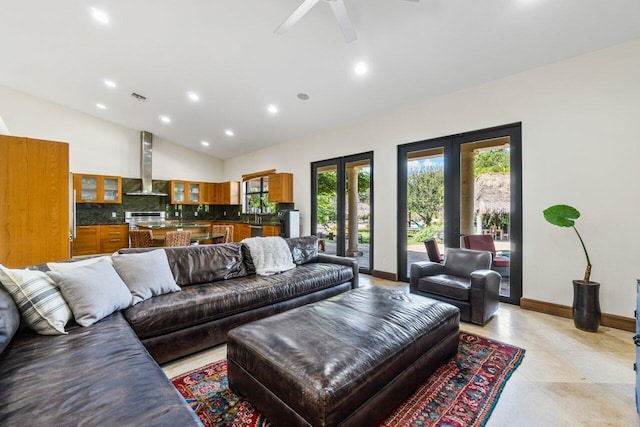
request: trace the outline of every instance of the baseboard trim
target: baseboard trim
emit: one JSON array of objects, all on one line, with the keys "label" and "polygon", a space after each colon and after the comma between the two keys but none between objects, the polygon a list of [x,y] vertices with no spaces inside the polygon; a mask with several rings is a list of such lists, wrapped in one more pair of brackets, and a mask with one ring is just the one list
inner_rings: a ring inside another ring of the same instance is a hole
[{"label": "baseboard trim", "polygon": [[375,277],[388,280],[394,281],[398,281],[398,277],[396,273],[387,272],[378,270],[372,270],[371,273],[372,276]]},{"label": "baseboard trim", "polygon": [[[521,308],[529,310],[562,317],[569,318],[573,317],[571,307],[557,304],[529,299],[525,298],[521,298],[520,302]],[[635,332],[636,326],[635,319],[606,313],[602,313],[601,318],[601,325],[631,332]]]}]

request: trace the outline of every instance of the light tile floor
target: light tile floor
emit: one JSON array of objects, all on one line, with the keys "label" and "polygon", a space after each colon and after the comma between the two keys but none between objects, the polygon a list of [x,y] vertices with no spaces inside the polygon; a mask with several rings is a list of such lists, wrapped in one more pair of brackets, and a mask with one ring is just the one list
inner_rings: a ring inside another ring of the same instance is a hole
[{"label": "light tile floor", "polygon": [[[500,309],[491,321],[483,327],[466,323],[461,324],[461,330],[522,347],[527,350],[524,359],[507,383],[486,427],[503,426],[640,426],[640,420],[635,409],[635,373],[633,369],[635,350],[631,332],[603,327],[596,333],[583,332],[574,327],[572,320],[521,309],[516,306],[502,304]],[[162,366],[166,375],[170,378],[226,357],[226,346],[222,345]],[[361,274],[360,281],[363,286],[375,285],[406,289],[408,284],[382,280]]]}]

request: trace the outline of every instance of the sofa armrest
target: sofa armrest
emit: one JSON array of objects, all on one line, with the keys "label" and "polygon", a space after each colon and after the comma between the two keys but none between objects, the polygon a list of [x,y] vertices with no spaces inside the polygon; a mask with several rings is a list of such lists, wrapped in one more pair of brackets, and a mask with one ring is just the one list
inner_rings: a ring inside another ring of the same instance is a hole
[{"label": "sofa armrest", "polygon": [[410,267],[410,291],[413,292],[418,289],[418,282],[421,277],[437,275],[444,274],[445,270],[444,265],[436,262],[424,261],[412,263]]},{"label": "sofa armrest", "polygon": [[501,278],[500,274],[492,270],[477,270],[471,273],[471,278],[470,301],[472,317],[471,319],[472,323],[484,325],[494,312],[498,309],[499,303],[499,291]]},{"label": "sofa armrest", "polygon": [[325,254],[318,254],[316,262],[337,264],[347,266],[352,268],[353,272],[352,289],[359,288],[359,269],[357,259],[338,256]]}]

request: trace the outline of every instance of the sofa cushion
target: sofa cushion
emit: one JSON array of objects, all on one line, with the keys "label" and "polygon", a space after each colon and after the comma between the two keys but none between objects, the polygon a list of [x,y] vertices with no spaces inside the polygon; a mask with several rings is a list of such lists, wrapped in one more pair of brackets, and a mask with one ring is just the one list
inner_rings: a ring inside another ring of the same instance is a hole
[{"label": "sofa cushion", "polygon": [[[248,249],[239,243],[222,244],[202,245],[179,247],[167,247],[163,248],[166,252],[170,267],[177,284],[182,287],[202,283],[207,283],[220,280],[246,276],[256,270],[250,271],[244,260]],[[147,252],[151,250],[157,250],[157,248],[128,248],[119,250],[119,254],[125,254]]]},{"label": "sofa cushion", "polygon": [[45,335],[56,335],[65,333],[65,326],[72,316],[71,310],[52,279],[40,271],[31,270],[9,269],[0,264],[0,280],[15,302],[26,324],[37,333]]},{"label": "sofa cushion", "polygon": [[169,266],[166,253],[161,249],[137,254],[114,255],[112,259],[114,267],[117,272],[131,292],[133,299],[132,304],[136,304],[149,298],[171,292],[176,292],[181,290],[174,280],[173,275]]},{"label": "sofa cushion", "polygon": [[38,336],[27,330],[19,332],[6,350],[0,363],[0,424],[10,426],[46,425],[51,426],[83,425],[90,426],[142,426],[151,425],[176,426],[199,425],[197,417],[147,352],[119,312],[87,328],[69,328],[69,334],[62,336]]},{"label": "sofa cushion", "polygon": [[310,262],[316,261],[318,254],[318,238],[315,236],[303,236],[305,237],[289,238],[285,239],[291,251],[293,262],[297,265],[301,265]]},{"label": "sofa cushion", "polygon": [[470,291],[471,283],[469,278],[467,278],[442,274],[442,275],[427,276],[419,279],[418,285],[418,289],[423,292],[463,301],[468,301],[470,298]]},{"label": "sofa cushion", "polygon": [[131,305],[133,299],[131,293],[110,262],[103,260],[95,263],[74,269],[58,272],[51,271],[47,273],[57,284],[70,307],[77,323],[83,326],[89,326],[114,312],[125,308]]},{"label": "sofa cushion", "polygon": [[17,330],[20,322],[20,314],[11,296],[0,286],[0,355],[11,341]]},{"label": "sofa cushion", "polygon": [[[111,262],[111,256],[97,256],[84,259],[76,260],[69,260],[65,262],[50,262],[46,264],[48,270],[43,271],[64,271],[90,265],[97,262],[104,260]],[[32,266],[32,269],[39,269],[38,266]]]},{"label": "sofa cushion", "polygon": [[253,275],[228,281],[220,281],[196,285],[183,288],[181,292],[158,296],[129,308],[124,311],[124,315],[140,338],[146,338],[170,332],[267,305],[290,299],[352,280],[354,271],[348,266],[324,263],[309,263],[274,276],[259,276]]}]

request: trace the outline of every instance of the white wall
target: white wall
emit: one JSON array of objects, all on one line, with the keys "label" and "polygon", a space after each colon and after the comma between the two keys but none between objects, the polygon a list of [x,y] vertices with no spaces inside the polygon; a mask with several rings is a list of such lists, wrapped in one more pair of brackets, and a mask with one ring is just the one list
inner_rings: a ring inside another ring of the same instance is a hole
[{"label": "white wall", "polygon": [[[140,178],[140,143],[139,130],[129,129],[74,110],[4,87],[0,85],[0,115],[12,135],[68,142],[70,146],[70,168],[72,172],[112,175],[134,178]],[[154,136],[153,159],[153,179],[178,179],[213,182],[222,181],[223,164],[222,160],[191,150]]]},{"label": "white wall", "polygon": [[397,191],[396,177],[397,145],[442,136],[522,121],[523,137],[523,297],[570,306],[572,301],[571,279],[581,279],[586,264],[579,242],[571,229],[560,229],[545,222],[541,212],[551,204],[562,203],[572,204],[583,213],[577,224],[590,252],[593,268],[592,279],[601,282],[601,309],[606,313],[632,317],[635,304],[635,280],[640,277],[640,166],[640,40],[638,40],[498,80],[338,129],[311,136],[225,161],[225,175],[228,180],[249,172],[275,168],[280,172],[294,172],[294,197],[296,206],[302,213],[305,233],[310,232],[310,162],[374,149],[375,211],[374,269],[396,272],[396,207]]}]

